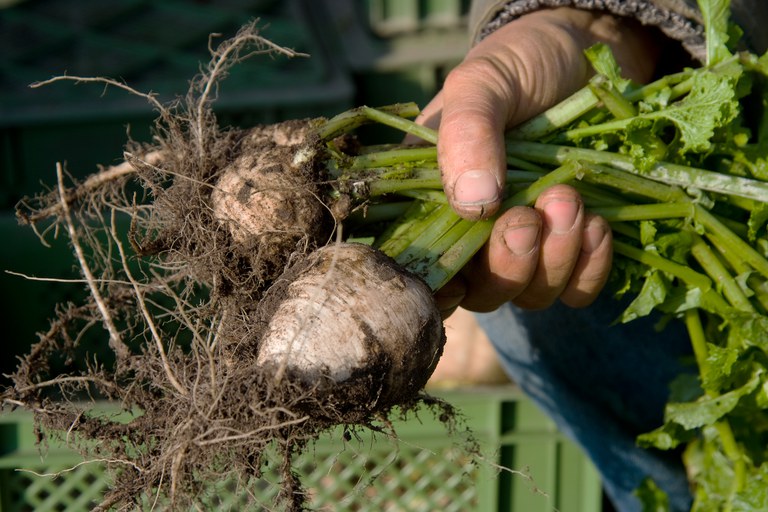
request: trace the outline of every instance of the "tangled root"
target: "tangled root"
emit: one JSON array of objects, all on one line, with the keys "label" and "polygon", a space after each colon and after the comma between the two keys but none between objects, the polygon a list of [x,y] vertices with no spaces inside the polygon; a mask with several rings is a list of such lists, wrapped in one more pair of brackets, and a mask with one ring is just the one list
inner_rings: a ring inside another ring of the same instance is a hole
[{"label": "tangled root", "polygon": [[[50,219],[41,236],[61,231],[67,232],[91,294],[82,304],[61,304],[51,325],[13,373],[13,387],[2,391],[3,404],[31,409],[42,427],[74,434],[85,441],[87,456],[108,461],[116,479],[100,508],[132,509],[148,496],[163,496],[173,507],[186,508],[196,502],[208,481],[217,481],[227,474],[259,478],[268,452],[277,450],[282,480],[279,501],[292,511],[305,506],[300,483],[292,470],[291,459],[321,433],[347,420],[318,396],[316,388],[289,376],[277,380],[252,358],[232,356],[257,337],[264,321],[256,305],[284,268],[327,241],[334,227],[333,206],[323,200],[323,177],[317,165],[322,149],[309,136],[316,121],[306,120],[242,130],[219,128],[211,107],[217,83],[232,65],[254,54],[295,54],[262,38],[253,23],[214,50],[208,69],[194,80],[187,96],[167,106],[114,80],[62,76],[52,80],[100,81],[146,97],[159,112],[153,144],[127,143],[125,164],[104,170],[85,181],[66,187],[63,169],[58,168],[56,189],[18,204],[19,219],[38,228]],[[258,215],[244,214],[241,208],[261,204],[265,212],[278,207],[288,196],[294,207],[276,226],[260,231]],[[100,339],[109,338],[108,358],[94,360],[83,342],[89,336]],[[118,402],[129,417],[100,413],[92,398]],[[375,429],[387,411],[356,415],[355,423]],[[416,396],[401,406],[406,410],[425,397]],[[69,366],[72,361],[86,362],[86,368],[76,370]],[[274,178],[277,174],[290,175],[287,181]]]}]

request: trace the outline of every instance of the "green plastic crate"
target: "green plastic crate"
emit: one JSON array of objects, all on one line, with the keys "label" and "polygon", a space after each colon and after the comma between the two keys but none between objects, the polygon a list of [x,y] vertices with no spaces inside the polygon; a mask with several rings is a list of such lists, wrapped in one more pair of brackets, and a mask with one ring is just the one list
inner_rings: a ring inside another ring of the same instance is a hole
[{"label": "green plastic crate", "polygon": [[362,3],[367,15],[370,31],[380,37],[388,38],[430,30],[438,30],[455,29],[464,30],[469,12],[470,1],[466,0],[366,0]]},{"label": "green plastic crate", "polygon": [[442,1],[407,0],[320,0],[312,5],[312,18],[318,20],[325,18],[324,24],[331,27],[328,36],[334,54],[342,58],[355,79],[357,97],[374,104],[395,101],[414,101],[423,106],[438,92],[448,71],[461,61],[469,48],[469,38],[466,25],[469,2],[452,0]]},{"label": "green plastic crate", "polygon": [[[372,436],[363,432],[359,440],[343,441],[338,431],[322,438],[296,465],[309,492],[311,509],[327,511],[418,511],[465,512],[479,511],[536,512],[601,512],[601,488],[597,472],[579,449],[560,434],[552,423],[512,386],[499,388],[445,392],[440,395],[459,408],[488,457],[487,461],[473,465],[461,448],[461,439],[447,435],[446,429],[427,411],[421,411],[417,418],[396,422],[395,427],[401,438],[397,444],[382,435]],[[0,415],[0,512],[31,510],[38,512],[88,510],[109,485],[98,463],[81,464],[81,458],[61,445],[51,444],[43,457],[37,450],[30,414],[19,411]],[[216,510],[246,510],[246,490],[232,482],[213,483]],[[276,491],[274,485],[262,484],[248,486],[265,509],[271,505]],[[524,473],[529,476],[498,470],[499,465]],[[275,476],[266,474],[267,482]]]}]

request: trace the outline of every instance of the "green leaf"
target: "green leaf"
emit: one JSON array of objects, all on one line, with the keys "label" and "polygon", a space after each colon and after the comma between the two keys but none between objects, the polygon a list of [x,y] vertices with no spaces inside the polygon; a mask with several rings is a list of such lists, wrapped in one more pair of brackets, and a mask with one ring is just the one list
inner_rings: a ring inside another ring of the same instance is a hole
[{"label": "green leaf", "polygon": [[735,496],[733,502],[733,510],[743,511],[747,512],[752,511],[763,511],[768,510],[768,463],[763,463],[760,467],[753,470],[747,478],[746,488]]},{"label": "green leaf", "polygon": [[750,287],[749,282],[751,276],[755,275],[755,272],[749,271],[733,276],[736,282],[746,297],[751,297],[755,296],[754,290]]},{"label": "green leaf", "polygon": [[656,307],[665,301],[670,284],[661,272],[655,271],[649,273],[644,282],[641,291],[625,310],[620,317],[621,323],[626,323],[640,317],[646,316],[652,312]]},{"label": "green leaf", "polygon": [[630,80],[623,78],[620,67],[616,61],[610,48],[607,44],[602,43],[598,43],[586,49],[584,53],[597,73],[606,77],[615,89],[623,93],[631,84]]},{"label": "green leaf", "polygon": [[637,292],[640,288],[647,270],[646,266],[633,260],[620,258],[614,260],[610,276],[610,286],[616,299],[619,300],[626,296]]},{"label": "green leaf", "polygon": [[673,379],[670,385],[670,393],[668,401],[681,402],[687,402],[696,400],[704,394],[698,376],[690,373],[681,373]]},{"label": "green leaf", "polygon": [[639,221],[640,235],[640,241],[643,246],[648,246],[652,244],[656,239],[658,231],[657,227],[656,222],[652,221]]},{"label": "green leaf", "polygon": [[[628,153],[633,159],[633,163],[639,170],[644,171],[650,170],[657,163],[665,159],[667,152],[667,146],[660,137],[656,136],[651,129],[646,130],[638,129],[639,124],[633,125],[633,129],[628,131],[625,142],[628,147]],[[650,127],[651,123],[650,120],[644,120]],[[636,122],[642,122],[639,118]]]},{"label": "green leaf", "polygon": [[768,353],[768,317],[763,315],[740,312],[732,312],[728,319],[728,324],[730,328],[728,334],[728,345],[742,348],[751,346],[759,348],[764,352]]},{"label": "green leaf", "polygon": [[711,146],[711,140],[716,129],[734,118],[739,108],[735,95],[733,77],[707,72],[694,74],[694,83],[691,92],[681,100],[670,105],[663,109],[642,115],[642,117],[653,119],[664,119],[672,123],[678,130],[682,145],[680,151],[681,155],[687,152],[706,152]]},{"label": "green leaf", "polygon": [[760,375],[763,370],[756,370],[750,380],[740,387],[719,396],[704,396],[695,402],[668,403],[665,412],[665,418],[667,422],[673,422],[681,426],[686,430],[690,430],[714,424],[718,420],[733,410],[742,398],[755,390],[760,383]]},{"label": "green leaf", "polygon": [[668,259],[681,264],[685,264],[688,258],[693,242],[693,238],[690,232],[686,231],[676,231],[678,232],[668,233],[658,237],[653,244],[658,253]]},{"label": "green leaf", "polygon": [[750,211],[750,215],[747,224],[749,229],[748,234],[750,241],[755,241],[760,231],[768,221],[768,204],[759,204],[754,210]]},{"label": "green leaf", "polygon": [[642,508],[642,512],[667,512],[670,510],[669,505],[669,499],[666,493],[658,487],[652,478],[648,477],[643,480],[641,484],[634,492],[641,503]]},{"label": "green leaf", "polygon": [[706,64],[710,66],[714,65],[731,56],[730,52],[727,45],[729,38],[729,30],[730,0],[698,0],[698,4],[701,11],[704,22],[706,43]]},{"label": "green leaf", "polygon": [[731,375],[731,371],[738,360],[741,352],[739,349],[732,347],[721,347],[708,342],[707,367],[708,371],[702,375],[702,386],[708,390],[718,390],[725,386],[726,383]]},{"label": "green leaf", "polygon": [[667,297],[663,303],[658,306],[659,311],[669,314],[679,314],[691,309],[700,308],[704,308],[707,294],[703,293],[701,288],[697,287],[692,287],[676,286],[667,292]]},{"label": "green leaf", "polygon": [[768,407],[768,380],[763,380],[755,397],[755,404],[762,414]]},{"label": "green leaf", "polygon": [[639,435],[636,440],[639,447],[646,448],[655,448],[661,450],[669,450],[674,449],[680,445],[691,441],[694,437],[694,433],[685,429],[676,423],[667,422],[660,427],[650,432],[644,433]]}]

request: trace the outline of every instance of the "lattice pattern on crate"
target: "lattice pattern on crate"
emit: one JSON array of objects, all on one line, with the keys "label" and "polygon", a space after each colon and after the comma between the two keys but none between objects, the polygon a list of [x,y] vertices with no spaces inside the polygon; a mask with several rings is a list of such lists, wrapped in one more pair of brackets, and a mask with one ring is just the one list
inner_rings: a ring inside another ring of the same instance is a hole
[{"label": "lattice pattern on crate", "polygon": [[0,471],[0,477],[6,490],[7,496],[3,496],[3,501],[0,505],[0,510],[12,512],[43,511],[79,512],[92,509],[99,501],[107,485],[101,466],[94,464],[65,467],[53,466],[43,466],[35,469],[35,474],[29,471],[5,469]]},{"label": "lattice pattern on crate", "polygon": [[307,466],[303,468],[309,488],[311,508],[328,512],[341,509],[352,511],[379,511],[440,510],[445,512],[475,510],[477,498],[474,476],[475,468],[460,448],[447,445],[435,450],[401,446],[390,446],[391,450],[377,450],[373,452],[356,452],[349,449],[338,454],[332,454],[313,466],[307,459]]},{"label": "lattice pattern on crate", "polygon": [[[307,490],[310,510],[331,512],[342,509],[346,511],[381,511],[440,510],[446,512],[459,512],[476,509],[477,501],[475,466],[459,447],[448,445],[432,449],[392,443],[375,443],[376,449],[367,449],[372,446],[370,440],[354,447],[354,442],[335,452],[327,445],[308,451],[297,463],[297,469]],[[37,512],[90,510],[106,489],[109,484],[102,466],[95,464],[77,465],[77,457],[73,456],[71,466],[50,466],[33,468],[36,473],[55,476],[38,476],[28,471],[1,470],[0,477],[7,492],[0,503],[0,510],[7,512],[33,511]],[[278,478],[276,474],[267,473],[262,480],[247,482],[230,479],[220,482],[213,482],[203,501],[204,506],[212,510],[273,510]],[[163,502],[147,496],[145,502],[148,508],[163,510]]]}]

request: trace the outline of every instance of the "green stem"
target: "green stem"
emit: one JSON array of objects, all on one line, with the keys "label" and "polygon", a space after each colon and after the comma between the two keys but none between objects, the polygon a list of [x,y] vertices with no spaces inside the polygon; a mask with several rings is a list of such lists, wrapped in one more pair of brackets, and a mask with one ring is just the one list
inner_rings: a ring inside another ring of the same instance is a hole
[{"label": "green stem", "polygon": [[[462,220],[447,204],[438,209],[438,214],[429,223],[426,228],[419,235],[417,239],[404,250],[397,254],[389,254],[400,264],[417,273],[421,273],[421,266],[430,266],[445,249],[446,239],[450,245],[450,239],[455,238],[456,234],[452,233],[456,226],[462,224]],[[459,231],[466,231],[467,227],[461,227]]]},{"label": "green stem", "polygon": [[623,196],[619,195],[612,191],[582,181],[572,183],[572,185],[580,194],[584,200],[586,206],[591,209],[593,207],[618,206],[632,204]]},{"label": "green stem", "polygon": [[570,160],[578,160],[597,164],[601,164],[671,185],[676,185],[715,192],[725,195],[732,195],[749,198],[768,203],[768,183],[712,171],[664,162],[659,162],[647,170],[640,170],[636,168],[631,157],[626,155],[604,151],[523,141],[507,141],[507,153],[512,156],[552,165],[561,165]]},{"label": "green stem", "polygon": [[[432,243],[422,248],[417,248],[416,258],[410,258],[410,261],[403,261],[403,265],[410,270],[418,275],[422,276],[430,287],[430,277],[433,271],[433,268],[441,259],[445,265],[445,255],[458,244],[465,243],[464,238],[470,230],[476,226],[476,222],[460,219],[457,215],[457,220],[442,236],[436,237]],[[460,266],[451,268],[451,278],[466,264],[467,260]],[[480,244],[470,256],[488,240],[486,236]],[[440,288],[433,288],[436,290]]]},{"label": "green stem", "polygon": [[667,203],[686,201],[690,199],[680,188],[648,179],[644,177],[604,165],[582,162],[585,168],[584,180],[590,183],[607,187],[620,191],[624,195],[641,196],[657,202],[669,202]]},{"label": "green stem", "polygon": [[694,235],[691,251],[692,255],[710,277],[722,290],[726,298],[731,304],[736,309],[747,312],[756,312],[749,300],[744,294],[741,288],[725,267],[717,256],[699,235]]},{"label": "green stem", "polygon": [[419,190],[408,190],[399,192],[399,195],[412,198],[420,201],[437,203],[442,204],[447,204],[447,198],[442,190],[434,190],[423,189]]},{"label": "green stem", "polygon": [[567,183],[577,179],[584,169],[579,162],[574,161],[570,161],[565,163],[556,169],[538,179],[529,186],[506,200],[502,203],[501,210],[503,211],[513,206],[528,205],[532,205],[541,193],[545,190],[555,185],[563,183]]},{"label": "green stem", "polygon": [[695,271],[689,267],[673,262],[654,253],[646,251],[614,239],[613,244],[615,253],[628,257],[645,265],[667,273],[679,279],[687,285],[700,290],[701,294],[701,307],[725,317],[732,309],[722,296],[714,290],[712,280],[707,276]]},{"label": "green stem", "polygon": [[469,261],[472,257],[486,242],[490,236],[493,226],[493,220],[474,221],[469,230],[454,245],[438,258],[436,262],[431,266],[423,277],[432,290],[437,291],[450,281]]},{"label": "green stem", "polygon": [[415,136],[431,144],[437,144],[437,131],[403,118],[412,116],[402,116],[398,114],[394,114],[382,109],[375,109],[365,106],[360,108],[365,116],[371,120],[397,129]]},{"label": "green stem", "polygon": [[506,183],[531,183],[547,174],[548,171],[517,170],[516,170],[507,170],[506,175]]},{"label": "green stem", "polygon": [[637,242],[641,241],[641,234],[639,229],[634,225],[629,224],[621,222],[610,222],[611,228],[614,234],[620,234],[628,238]]},{"label": "green stem", "polygon": [[387,194],[399,193],[404,191],[424,189],[435,190],[442,190],[442,181],[439,175],[435,177],[432,173],[416,173],[413,177],[406,179],[376,179],[370,180],[367,184],[369,197],[375,197]]},{"label": "green stem", "polygon": [[616,132],[625,130],[630,123],[635,119],[633,118],[621,118],[601,123],[588,126],[574,128],[564,131],[559,138],[567,140],[579,140],[579,139],[591,136],[598,135],[608,132]]},{"label": "green stem", "polygon": [[[564,100],[527,121],[508,131],[507,135],[509,139],[520,140],[541,140],[559,129],[568,125],[599,105],[600,100],[588,84]],[[665,76],[652,83],[625,93],[625,100],[630,103],[651,97],[661,91],[690,77],[691,70]],[[676,98],[690,90],[692,81],[689,81],[687,85],[673,90],[672,98]],[[599,85],[601,78],[597,76],[590,85]]]},{"label": "green stem", "polygon": [[416,201],[401,219],[392,225],[376,239],[374,246],[389,256],[394,258],[411,245],[432,222],[439,218],[445,210],[451,208],[447,203],[441,204],[432,202]]},{"label": "green stem", "polygon": [[706,276],[693,270],[689,267],[673,262],[656,254],[634,247],[619,241],[614,240],[614,252],[631,258],[650,267],[658,269],[680,279],[690,285],[699,288],[704,291],[712,288],[712,281]]},{"label": "green stem", "polygon": [[748,275],[746,285],[753,293],[761,314],[768,314],[768,291],[766,288],[766,279],[754,273],[752,267],[746,263],[738,253],[715,233],[711,231],[705,234],[707,238],[720,255],[730,266],[733,271],[736,275]]},{"label": "green stem", "polygon": [[422,179],[415,178],[404,180],[377,180],[369,182],[369,197],[375,197],[387,194],[392,194],[423,189],[432,190],[439,190],[442,186],[442,181],[438,179]]},{"label": "green stem", "polygon": [[[358,107],[339,114],[328,120],[318,127],[317,132],[321,140],[330,140],[343,134],[348,133],[361,126],[375,120],[370,116],[369,107]],[[412,102],[408,102],[381,107],[378,109],[370,109],[399,118],[409,118],[417,116],[420,111],[417,105]]]},{"label": "green stem", "polygon": [[[440,170],[427,167],[416,167],[412,168],[398,165],[400,161],[395,157],[390,163],[391,167],[373,168],[368,169],[372,174],[363,176],[359,179],[366,182],[371,190],[386,190],[391,186],[399,190],[407,190],[406,186],[390,185],[381,182],[403,182],[414,181],[414,189],[431,188],[442,190],[442,179]],[[505,175],[507,184],[516,183],[531,184],[548,173],[516,170],[508,170]],[[405,159],[412,158],[407,153]],[[428,188],[425,183],[431,184]]]},{"label": "green stem", "polygon": [[700,374],[700,379],[704,382],[704,376],[709,374],[709,370],[708,349],[705,334],[699,312],[695,309],[690,309],[685,311],[684,315],[685,323],[689,336],[694,354]]},{"label": "green stem", "polygon": [[613,116],[619,119],[631,118],[637,115],[637,110],[634,105],[623,96],[613,87],[605,87],[600,84],[590,83],[588,86],[593,93],[599,100],[609,111]]},{"label": "green stem", "polygon": [[379,203],[368,205],[363,208],[356,209],[345,219],[345,223],[349,222],[350,224],[359,226],[360,225],[372,224],[380,222],[390,222],[403,216],[413,204],[413,201],[401,201],[399,202]]},{"label": "green stem", "polygon": [[732,494],[729,504],[732,503],[734,495],[740,492],[745,488],[747,481],[747,470],[745,461],[730,424],[727,420],[723,420],[716,422],[714,426],[718,433],[723,447],[723,451],[729,459],[733,465],[734,475],[734,479],[731,490]]},{"label": "green stem", "polygon": [[[663,76],[655,81],[636,89],[625,92],[626,99],[633,103],[642,100],[646,100],[656,95],[665,89],[672,88],[673,92],[670,98],[675,98],[691,90],[692,84],[691,77],[693,70],[688,70]],[[681,84],[687,84],[681,87]]]},{"label": "green stem", "polygon": [[699,205],[695,205],[694,216],[695,220],[704,226],[708,233],[720,239],[722,246],[728,247],[763,276],[768,278],[768,261],[763,256],[747,243],[729,229],[711,213]]},{"label": "green stem", "polygon": [[[438,290],[443,286],[460,271],[487,241],[492,231],[494,218],[472,223],[462,220],[462,224],[467,223],[469,229],[451,245],[445,244],[435,248],[434,253],[437,257],[428,269],[420,268],[416,270],[433,290]],[[503,202],[500,211],[502,212],[514,206],[532,204],[544,190],[558,183],[566,183],[577,178],[582,168],[578,162],[569,162],[537,180],[528,187]]]},{"label": "green stem", "polygon": [[650,220],[674,218],[682,218],[693,217],[694,211],[692,203],[659,203],[657,204],[630,205],[599,207],[590,208],[591,212],[604,218],[609,222],[621,222]]},{"label": "green stem", "polygon": [[507,155],[506,162],[508,167],[516,168],[521,170],[534,172],[545,173],[548,171],[545,167],[540,166],[522,159]]},{"label": "green stem", "polygon": [[432,162],[437,160],[437,149],[433,146],[427,146],[425,147],[409,148],[397,149],[373,153],[369,153],[350,158],[348,168],[354,170],[401,165],[414,162]]},{"label": "green stem", "polygon": [[507,136],[513,139],[526,140],[539,140],[552,133],[560,128],[569,124],[595,107],[600,102],[589,87],[584,87],[563,101],[527,121],[508,131]]}]

